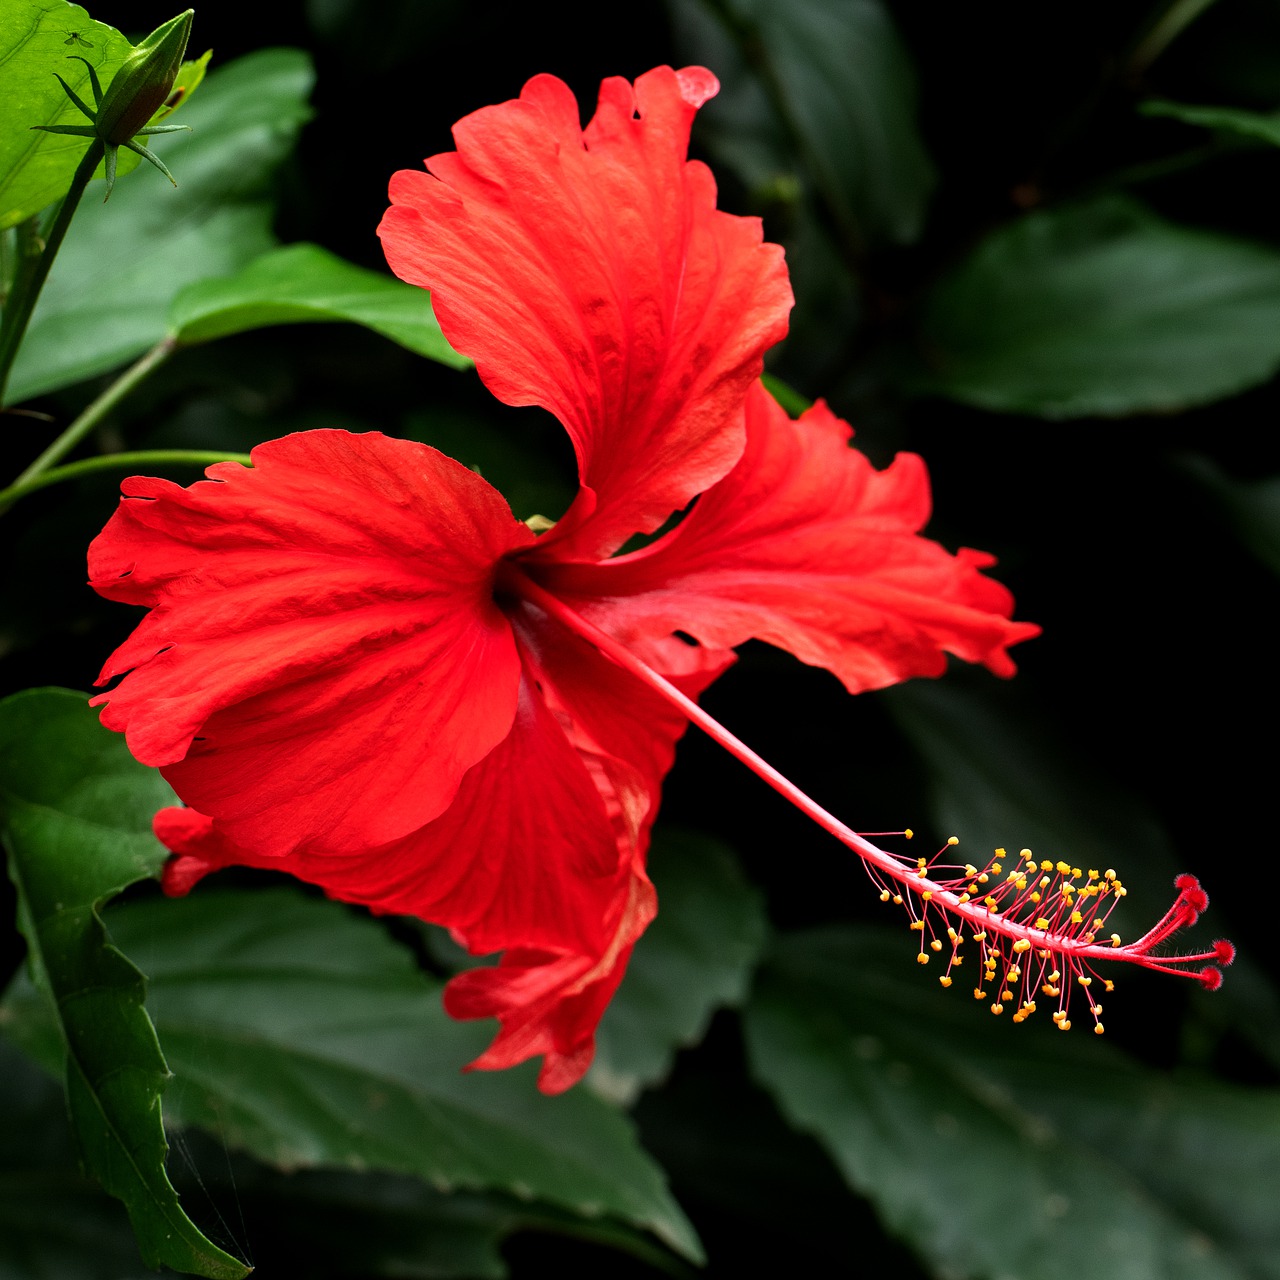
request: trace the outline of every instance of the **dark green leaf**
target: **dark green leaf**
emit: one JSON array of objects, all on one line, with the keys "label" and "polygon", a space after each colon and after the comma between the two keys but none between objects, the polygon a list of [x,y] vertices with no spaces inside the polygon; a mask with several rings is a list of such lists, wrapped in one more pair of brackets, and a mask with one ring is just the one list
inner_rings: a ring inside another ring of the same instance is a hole
[{"label": "dark green leaf", "polygon": [[993,233],[935,288],[927,303],[922,324],[923,362],[917,388],[989,409],[1058,418],[1171,411],[1221,398],[1269,379],[1280,364],[1280,252],[1266,246],[1168,223],[1128,199],[1106,198],[1092,203],[1035,212]]},{"label": "dark green leaf", "polygon": [[86,199],[77,213],[40,300],[14,368],[10,395],[15,402],[103,373],[139,355],[164,337],[170,303],[185,285],[233,273],[273,246],[271,182],[276,168],[291,149],[308,114],[306,100],[313,78],[308,58],[298,51],[280,49],[257,52],[211,73],[183,118],[193,131],[152,140],[179,183],[177,191],[149,165],[121,185],[106,205]]},{"label": "dark green leaf", "polygon": [[79,1173],[67,1121],[63,1088],[0,1040],[0,1277],[7,1280],[48,1277],[64,1280],[138,1280],[151,1276],[138,1258],[138,1249],[122,1207]]},{"label": "dark green leaf", "polygon": [[654,840],[649,869],[660,897],[659,915],[637,944],[623,982],[601,1021],[597,1039],[597,1056],[587,1082],[603,1096],[629,1104],[643,1088],[665,1079],[677,1049],[694,1045],[701,1039],[716,1007],[740,1005],[768,931],[760,894],[745,882],[731,851],[714,841],[691,833],[659,830]]},{"label": "dark green leaf", "polygon": [[266,253],[234,276],[200,281],[184,289],[173,301],[168,318],[169,334],[183,344],[202,342],[269,325],[340,320],[365,325],[417,353],[459,368],[470,367],[471,361],[453,351],[441,333],[427,292],[387,275],[356,267],[314,245],[296,244]]},{"label": "dark green leaf", "polygon": [[[661,1173],[639,1148],[629,1122],[583,1089],[552,1099],[536,1093],[531,1070],[464,1074],[462,1068],[485,1048],[493,1026],[455,1023],[443,1013],[437,984],[417,973],[409,956],[366,916],[285,890],[250,893],[201,892],[186,900],[130,903],[111,913],[112,937],[148,977],[148,1002],[175,1078],[165,1099],[170,1122],[208,1128],[230,1145],[282,1168],[341,1167],[413,1174],[438,1189],[495,1189],[559,1206],[588,1219],[611,1216],[650,1230],[687,1257],[699,1257],[697,1238],[666,1190]],[[10,1002],[10,1034],[24,1043],[37,1034],[40,1008],[20,991]]]},{"label": "dark green leaf", "polygon": [[1280,574],[1280,477],[1246,482],[1231,479],[1206,457],[1193,457],[1184,460],[1184,465],[1209,489],[1241,540],[1260,562],[1275,573]]},{"label": "dark green leaf", "polygon": [[29,949],[28,963],[42,997],[34,1006],[60,1028],[70,1115],[88,1169],[127,1206],[145,1262],[230,1280],[248,1274],[245,1267],[207,1241],[184,1214],[165,1173],[165,1142],[159,1102],[169,1075],[143,1004],[143,976],[109,941],[96,910],[128,885],[155,874],[166,854],[150,832],[151,816],[173,796],[158,774],[133,762],[122,738],[103,729],[83,696],[64,690],[38,690],[16,695],[0,704],[0,801],[11,875],[19,895],[19,921]]},{"label": "dark green leaf", "polygon": [[901,936],[833,931],[791,937],[781,944],[747,1013],[747,1039],[754,1070],[796,1126],[815,1135],[839,1165],[850,1185],[875,1202],[888,1229],[904,1237],[947,1277],[1035,1276],[1037,1280],[1074,1280],[1092,1274],[1118,1280],[1253,1280],[1280,1275],[1280,1220],[1274,1212],[1274,1152],[1280,1140],[1280,1094],[1167,1075],[1141,1068],[1092,1036],[1062,1035],[1045,1023],[1014,1027],[943,991],[908,963]]},{"label": "dark green leaf", "polygon": [[836,6],[823,0],[700,0],[687,0],[677,8],[688,33],[710,46],[721,44],[701,14],[687,12],[697,6],[715,15],[733,37],[739,52],[707,63],[726,79],[726,102],[707,111],[712,137],[719,140],[721,155],[746,173],[757,191],[772,174],[786,174],[798,160],[818,188],[840,230],[856,244],[882,240],[909,242],[920,234],[935,175],[916,128],[915,79],[909,56],[884,6],[876,0],[849,0]]},{"label": "dark green leaf", "polygon": [[132,45],[114,28],[92,20],[84,8],[58,0],[0,0],[0,65],[4,70],[3,92],[0,96],[0,231],[25,220],[65,194],[75,170],[89,143],[82,138],[31,130],[34,125],[88,125],[88,121],[72,103],[54,75],[60,76],[90,108],[94,105],[88,70],[81,58],[92,64],[105,88]]},{"label": "dark green leaf", "polygon": [[1146,116],[1172,118],[1186,123],[1265,142],[1280,146],[1280,112],[1264,113],[1236,108],[1187,104],[1161,100],[1150,100],[1139,105],[1139,111]]}]

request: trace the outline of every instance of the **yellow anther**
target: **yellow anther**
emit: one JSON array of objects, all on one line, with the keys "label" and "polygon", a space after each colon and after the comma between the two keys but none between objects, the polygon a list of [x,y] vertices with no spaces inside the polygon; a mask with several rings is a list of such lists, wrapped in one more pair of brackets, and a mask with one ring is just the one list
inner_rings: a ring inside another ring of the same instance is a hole
[{"label": "yellow anther", "polygon": [[1046,948],[1042,949],[1038,949],[1037,954],[1040,959],[1046,960],[1051,957],[1051,953],[1049,949]]},{"label": "yellow anther", "polygon": [[945,988],[952,986],[952,979],[946,975],[942,975],[939,979],[940,985]]},{"label": "yellow anther", "polygon": [[1034,923],[1034,927],[1041,930],[1047,930],[1050,923],[1048,919],[1043,917],[1038,917]]},{"label": "yellow anther", "polygon": [[1069,1031],[1072,1025],[1069,1019],[1064,1019],[1058,1023],[1058,1028],[1063,1031]]},{"label": "yellow anther", "polygon": [[1015,882],[1015,886],[1017,890],[1022,891],[1026,889],[1027,885],[1027,879],[1023,876],[1018,876]]},{"label": "yellow anther", "polygon": [[1053,870],[1053,865],[1052,861],[1045,859],[1040,864],[1040,869],[1045,872]]},{"label": "yellow anther", "polygon": [[930,901],[933,896],[932,890],[922,892],[921,897],[922,901]]},{"label": "yellow anther", "polygon": [[916,873],[917,878],[922,879],[926,879],[928,875],[928,869],[922,865]]},{"label": "yellow anther", "polygon": [[1104,1027],[1102,1023],[1098,1023],[1095,1025],[1094,1032],[1095,1034],[1100,1035],[1104,1034]]},{"label": "yellow anther", "polygon": [[1096,869],[1090,869],[1087,874],[1087,878],[1091,881],[1099,878],[1100,874]]},{"label": "yellow anther", "polygon": [[1115,892],[1119,897],[1127,896],[1127,888],[1117,882],[1115,886]]},{"label": "yellow anther", "polygon": [[1071,875],[1073,879],[1078,879],[1082,877],[1083,873],[1082,869],[1078,867],[1071,867]]},{"label": "yellow anther", "polygon": [[1091,1014],[1096,1017],[1100,1015],[1103,1011],[1103,1007],[1099,1004],[1092,1004],[1090,1007]]},{"label": "yellow anther", "polygon": [[985,940],[987,936],[985,930],[973,933],[973,940],[981,942]]},{"label": "yellow anther", "polygon": [[976,878],[978,885],[988,884],[990,878],[988,874],[984,872]]},{"label": "yellow anther", "polygon": [[1024,953],[1032,948],[1029,940],[1025,939],[1018,939],[1013,944],[1013,951],[1017,953]]},{"label": "yellow anther", "polygon": [[1042,992],[1046,995],[1052,997],[1056,997],[1060,995],[1060,987],[1048,983],[1042,986]]},{"label": "yellow anther", "polygon": [[1000,874],[1002,871],[1002,864],[998,862],[993,862],[990,867],[990,871],[995,874]]},{"label": "yellow anther", "polygon": [[1059,971],[1055,969],[1047,975],[1048,981],[1055,983],[1059,981],[1061,975]]},{"label": "yellow anther", "polygon": [[1032,904],[1037,904],[1041,901],[1042,895],[1037,891],[1030,893],[1029,900]]},{"label": "yellow anther", "polygon": [[1108,868],[1104,873],[1104,878],[1108,881],[1112,881],[1116,880],[1117,876],[1116,872],[1112,869]]},{"label": "yellow anther", "polygon": [[1070,923],[1077,925],[1083,923],[1083,916],[1078,910],[1072,912],[1070,918]]},{"label": "yellow anther", "polygon": [[897,895],[895,894],[892,899],[893,903],[896,905],[903,905],[903,899],[901,895]]},{"label": "yellow anther", "polygon": [[957,952],[952,957],[950,962],[952,966],[959,967],[963,962],[963,956]]},{"label": "yellow anther", "polygon": [[1047,888],[1052,882],[1051,877],[1047,876],[1042,876],[1039,883],[1040,888]]},{"label": "yellow anther", "polygon": [[1013,999],[1013,992],[1007,989],[1002,989],[1000,993],[1000,1000],[1009,1000]]},{"label": "yellow anther", "polygon": [[1063,1010],[1054,1011],[1052,1018],[1055,1023],[1061,1023],[1067,1019],[1067,1013]]},{"label": "yellow anther", "polygon": [[1088,976],[1081,976],[1078,980],[1080,985],[1086,988],[1092,984],[1092,978]]},{"label": "yellow anther", "polygon": [[999,1002],[991,1004],[991,1012],[995,1015],[1000,1015],[1003,1011],[1003,1005]]},{"label": "yellow anther", "polygon": [[947,932],[948,939],[954,944],[958,944],[961,940],[954,927],[948,927]]},{"label": "yellow anther", "polygon": [[891,895],[888,890],[885,890],[880,893],[879,898],[881,902],[889,902]]},{"label": "yellow anther", "polygon": [[1068,882],[1064,882],[1061,887],[1059,892],[1061,897],[1069,902],[1073,897],[1076,891],[1075,887]]},{"label": "yellow anther", "polygon": [[948,837],[946,843],[950,846],[954,846],[959,844],[959,837],[953,835]]},{"label": "yellow anther", "polygon": [[1033,859],[1026,862],[1026,870],[1029,872],[1035,872],[1038,868],[1038,863]]},{"label": "yellow anther", "polygon": [[1019,856],[1021,857],[1030,859],[1032,856],[1032,851],[1026,847],[1020,850]]},{"label": "yellow anther", "polygon": [[927,964],[929,959],[928,955],[922,952],[917,955],[917,962],[922,965]]},{"label": "yellow anther", "polygon": [[1019,966],[1015,965],[1009,967],[1006,973],[1006,981],[1015,982],[1021,977],[1021,970]]},{"label": "yellow anther", "polygon": [[957,901],[961,904],[967,903],[971,900],[971,896],[968,892],[964,892],[959,895]]},{"label": "yellow anther", "polygon": [[972,863],[966,863],[964,869],[964,875],[968,877],[972,877],[976,875],[978,869]]},{"label": "yellow anther", "polygon": [[1112,933],[1110,936],[1110,940],[1113,947],[1119,947],[1121,944],[1121,939],[1119,933]]},{"label": "yellow anther", "polygon": [[924,856],[917,859],[917,867],[922,870],[927,867],[927,860]]},{"label": "yellow anther", "polygon": [[935,952],[941,951],[942,947],[942,941],[935,939],[930,944],[930,948]]},{"label": "yellow anther", "polygon": [[1006,857],[1006,849],[1003,847],[998,847],[994,849],[994,857],[1001,858]]},{"label": "yellow anther", "polygon": [[976,987],[973,992],[973,995],[976,1000],[980,1000],[985,999],[986,994],[980,987]]},{"label": "yellow anther", "polygon": [[910,922],[909,927],[911,931],[923,931],[926,923],[922,920],[918,920]]},{"label": "yellow anther", "polygon": [[909,840],[913,838],[914,834],[913,830],[909,828],[906,828],[903,833],[905,839]]},{"label": "yellow anther", "polygon": [[1114,981],[1108,979],[1104,979],[1104,990],[1108,993],[1114,992],[1115,986]]},{"label": "yellow anther", "polygon": [[997,900],[992,896],[988,895],[983,901],[985,906],[989,909],[994,909],[997,905]]},{"label": "yellow anther", "polygon": [[1033,1013],[1036,1009],[1036,1003],[1032,1000],[1024,1000],[1023,1007],[1024,1011],[1028,1014]]}]

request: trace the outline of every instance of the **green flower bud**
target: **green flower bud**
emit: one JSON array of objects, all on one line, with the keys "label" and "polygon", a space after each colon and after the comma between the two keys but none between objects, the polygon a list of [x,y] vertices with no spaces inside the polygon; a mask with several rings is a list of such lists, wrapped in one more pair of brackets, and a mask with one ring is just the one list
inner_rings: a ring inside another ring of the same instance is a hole
[{"label": "green flower bud", "polygon": [[96,133],[108,145],[125,145],[145,127],[152,116],[168,98],[182,63],[192,25],[193,11],[189,9],[160,27],[133,49],[113,78],[103,97],[96,119]]}]

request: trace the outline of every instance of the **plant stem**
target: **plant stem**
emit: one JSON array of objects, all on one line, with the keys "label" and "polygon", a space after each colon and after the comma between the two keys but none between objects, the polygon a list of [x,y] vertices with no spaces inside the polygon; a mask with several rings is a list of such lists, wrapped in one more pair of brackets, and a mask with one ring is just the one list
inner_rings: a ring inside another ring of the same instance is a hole
[{"label": "plant stem", "polygon": [[123,373],[92,402],[16,479],[6,493],[20,488],[25,492],[31,486],[27,483],[46,471],[75,447],[102,419],[116,404],[168,358],[177,345],[175,338],[166,337]]},{"label": "plant stem", "polygon": [[225,461],[239,462],[245,465],[252,465],[249,455],[222,451],[184,450],[146,450],[102,455],[79,460],[62,467],[44,471],[30,480],[16,482],[0,492],[0,513],[18,499],[42,488],[91,474],[112,469],[183,464],[203,466]]},{"label": "plant stem", "polygon": [[50,268],[85,190],[105,152],[104,143],[94,139],[79,164],[41,250],[38,254],[25,255],[19,264],[0,324],[0,404],[4,404],[4,394],[11,368]]}]

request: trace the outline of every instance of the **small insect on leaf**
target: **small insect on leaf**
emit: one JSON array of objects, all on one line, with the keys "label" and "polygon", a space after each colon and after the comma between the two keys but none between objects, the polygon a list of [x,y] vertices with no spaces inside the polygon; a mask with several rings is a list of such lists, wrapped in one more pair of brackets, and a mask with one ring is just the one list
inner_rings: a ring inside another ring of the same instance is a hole
[{"label": "small insect on leaf", "polygon": [[64,41],[64,45],[78,45],[87,49],[91,49],[95,47],[94,43],[78,32],[72,31],[66,32],[68,38]]}]

